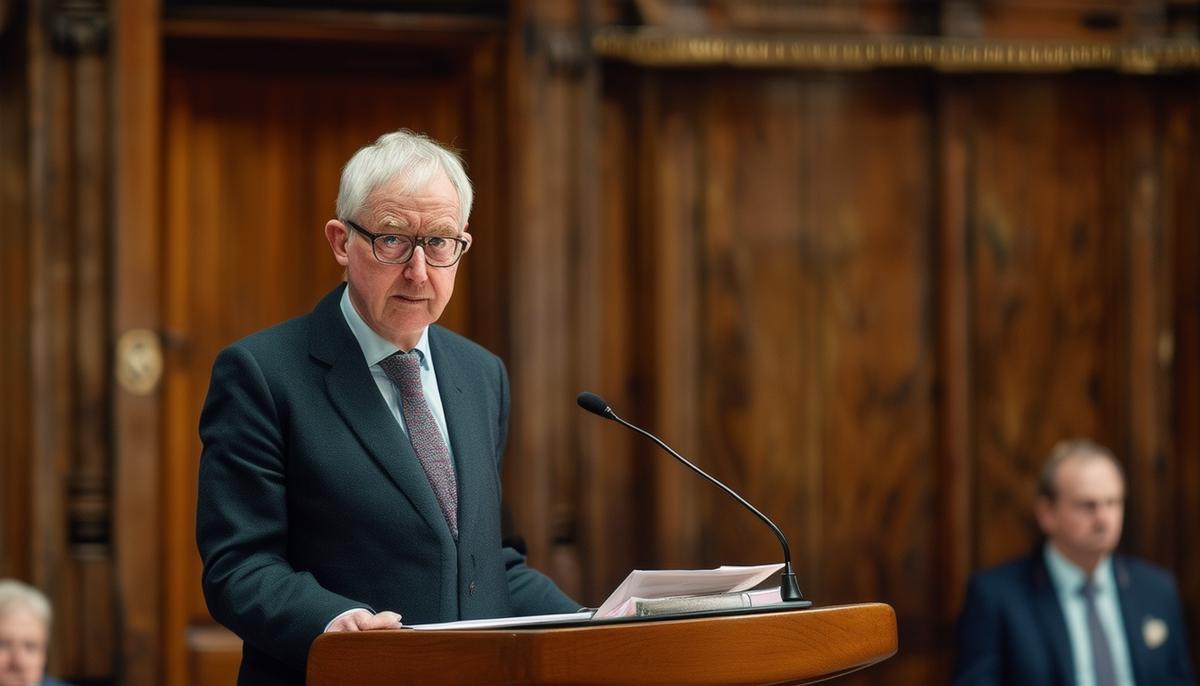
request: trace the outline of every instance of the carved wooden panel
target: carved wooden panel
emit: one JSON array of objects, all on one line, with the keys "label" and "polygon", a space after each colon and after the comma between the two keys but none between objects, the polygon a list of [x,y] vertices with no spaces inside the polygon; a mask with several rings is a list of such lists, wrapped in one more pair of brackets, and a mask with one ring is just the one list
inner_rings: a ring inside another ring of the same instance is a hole
[{"label": "carved wooden panel", "polygon": [[[1126,238],[1121,213],[1121,179],[1117,167],[1121,147],[1115,100],[1098,84],[1027,78],[979,85],[974,102],[974,199],[970,237],[974,270],[973,339],[977,456],[977,563],[988,565],[1026,551],[1034,537],[1028,512],[1033,502],[1032,478],[1051,446],[1065,436],[1090,436],[1124,454],[1129,430],[1120,404],[1126,389],[1124,343],[1127,302],[1120,288],[1122,246]],[[1106,118],[1090,116],[1098,109],[1110,113]]]},{"label": "carved wooden panel", "polygon": [[[643,423],[755,502],[791,536],[805,592],[820,602],[882,600],[896,607],[905,648],[896,658],[854,679],[864,683],[927,683],[946,679],[953,642],[952,627],[968,572],[1027,552],[1038,538],[1031,514],[1034,480],[1049,447],[1064,436],[1088,435],[1113,447],[1128,468],[1130,491],[1125,548],[1185,572],[1178,536],[1162,523],[1186,519],[1185,480],[1195,442],[1167,408],[1196,414],[1186,381],[1195,361],[1180,363],[1176,339],[1194,337],[1195,272],[1176,251],[1195,256],[1190,198],[1196,118],[1168,79],[1135,81],[1111,75],[934,77],[914,73],[828,74],[610,69],[604,76],[602,213],[606,239],[583,264],[613,270],[593,304],[607,331],[604,360],[582,362],[624,416]],[[618,558],[594,560],[586,600],[600,599],[629,566],[674,567],[770,561],[778,557],[775,541],[755,520],[647,443],[608,436],[604,459],[589,463],[607,487],[630,495],[585,510],[591,549]],[[607,529],[605,523],[644,520],[646,527]],[[594,436],[616,427],[584,428]]]},{"label": "carved wooden panel", "polygon": [[[907,582],[933,574],[935,523],[929,516],[937,476],[933,456],[931,264],[933,189],[927,170],[932,132],[925,108],[928,79],[915,75],[897,78],[769,74],[617,74],[611,80],[605,113],[640,131],[630,142],[639,157],[622,172],[613,166],[629,156],[626,142],[606,147],[605,196],[620,187],[639,209],[604,215],[610,241],[625,258],[608,284],[632,283],[636,293],[626,300],[628,325],[639,334],[625,343],[629,394],[614,380],[607,384],[628,402],[628,417],[658,430],[675,447],[749,498],[788,533],[805,592],[823,603],[885,597],[908,622],[910,641],[927,642],[923,615],[932,602],[933,587]],[[780,558],[778,542],[753,516],[650,445],[639,442],[630,448],[637,470],[609,467],[609,478],[623,477],[626,491],[640,495],[639,481],[648,479],[652,530],[609,531],[610,548],[663,567],[769,562]],[[648,505],[615,501],[608,516],[629,519]],[[620,580],[618,575],[600,581],[595,590],[604,591]],[[654,541],[620,548],[613,543],[631,538]]]},{"label": "carved wooden panel", "polygon": [[[1194,199],[1200,196],[1200,105],[1192,95],[1197,92],[1197,79],[1190,75],[1164,84],[1170,89],[1162,110],[1163,223],[1169,248],[1162,260],[1173,267],[1173,280],[1169,288],[1174,297],[1174,306],[1168,314],[1173,335],[1160,342],[1159,355],[1171,362],[1168,367],[1173,384],[1161,417],[1170,429],[1171,447],[1155,464],[1166,464],[1169,476],[1137,488],[1135,496],[1140,501],[1159,500],[1163,519],[1159,521],[1167,550],[1156,551],[1161,562],[1172,565],[1185,601],[1194,665],[1200,662],[1200,567],[1200,556],[1193,542],[1200,534],[1200,497],[1196,497],[1200,479],[1200,353],[1200,270],[1195,268],[1200,262],[1200,209]],[[1163,521],[1176,523],[1172,526],[1162,525]]]}]

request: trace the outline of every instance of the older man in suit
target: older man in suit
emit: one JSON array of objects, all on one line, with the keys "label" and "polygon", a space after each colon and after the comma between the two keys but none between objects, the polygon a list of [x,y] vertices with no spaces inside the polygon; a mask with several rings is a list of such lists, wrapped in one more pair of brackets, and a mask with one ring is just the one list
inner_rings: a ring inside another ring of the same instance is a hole
[{"label": "older man in suit", "polygon": [[202,443],[196,535],[203,562],[203,589],[212,615],[244,639],[240,684],[302,684],[309,645],[322,632],[395,628],[405,624],[574,610],[579,606],[501,540],[500,470],[509,410],[508,382],[503,362],[482,347],[435,324],[452,294],[457,269],[473,238],[466,232],[472,189],[457,155],[423,136],[399,130],[356,152],[344,169],[334,218],[324,228],[334,259],[346,269],[346,283],[335,288],[308,315],[275,326],[235,343],[218,355],[200,423]]},{"label": "older man in suit", "polygon": [[1119,464],[1110,451],[1088,440],[1062,442],[1054,449],[1040,479],[1035,515],[1047,541],[1028,557],[976,574],[969,583],[965,605],[959,618],[954,683],[962,686],[1016,684],[1024,686],[1163,686],[1194,683],[1177,590],[1172,575],[1144,561],[1114,552],[1121,535],[1126,485]]},{"label": "older man in suit", "polygon": [[45,675],[50,637],[52,610],[48,597],[35,588],[14,579],[0,579],[0,686],[71,686],[66,683]]}]

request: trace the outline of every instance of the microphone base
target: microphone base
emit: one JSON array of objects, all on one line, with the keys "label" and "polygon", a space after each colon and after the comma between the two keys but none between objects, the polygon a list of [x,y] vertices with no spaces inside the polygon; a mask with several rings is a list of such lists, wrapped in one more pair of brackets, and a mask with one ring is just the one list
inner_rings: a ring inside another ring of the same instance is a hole
[{"label": "microphone base", "polygon": [[781,584],[780,588],[781,600],[786,603],[802,602],[806,601],[798,586],[797,580],[789,561],[781,575]]}]

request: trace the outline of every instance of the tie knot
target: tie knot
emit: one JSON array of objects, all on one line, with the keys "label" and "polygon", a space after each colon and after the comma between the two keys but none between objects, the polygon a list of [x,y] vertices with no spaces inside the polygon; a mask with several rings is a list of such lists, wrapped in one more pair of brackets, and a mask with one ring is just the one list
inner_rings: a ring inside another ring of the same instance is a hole
[{"label": "tie knot", "polygon": [[379,362],[380,366],[391,380],[403,389],[411,388],[415,385],[419,389],[421,358],[421,351],[414,350],[407,353],[399,351],[385,358]]},{"label": "tie knot", "polygon": [[1097,589],[1094,578],[1088,577],[1081,586],[1079,590],[1079,594],[1089,601],[1095,597]]}]

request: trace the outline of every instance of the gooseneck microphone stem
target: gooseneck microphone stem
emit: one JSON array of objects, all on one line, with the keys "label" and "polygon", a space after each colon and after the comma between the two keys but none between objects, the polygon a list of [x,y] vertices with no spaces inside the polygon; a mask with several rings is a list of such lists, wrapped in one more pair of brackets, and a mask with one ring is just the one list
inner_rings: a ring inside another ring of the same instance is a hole
[{"label": "gooseneck microphone stem", "polygon": [[586,392],[578,394],[577,402],[582,408],[605,418],[610,419],[648,438],[683,464],[719,488],[753,513],[771,529],[779,541],[784,555],[784,568],[781,573],[781,597],[784,602],[804,601],[804,597],[799,589],[791,559],[790,548],[784,535],[776,524],[739,494],[685,458],[656,436],[618,416],[599,396]]}]

